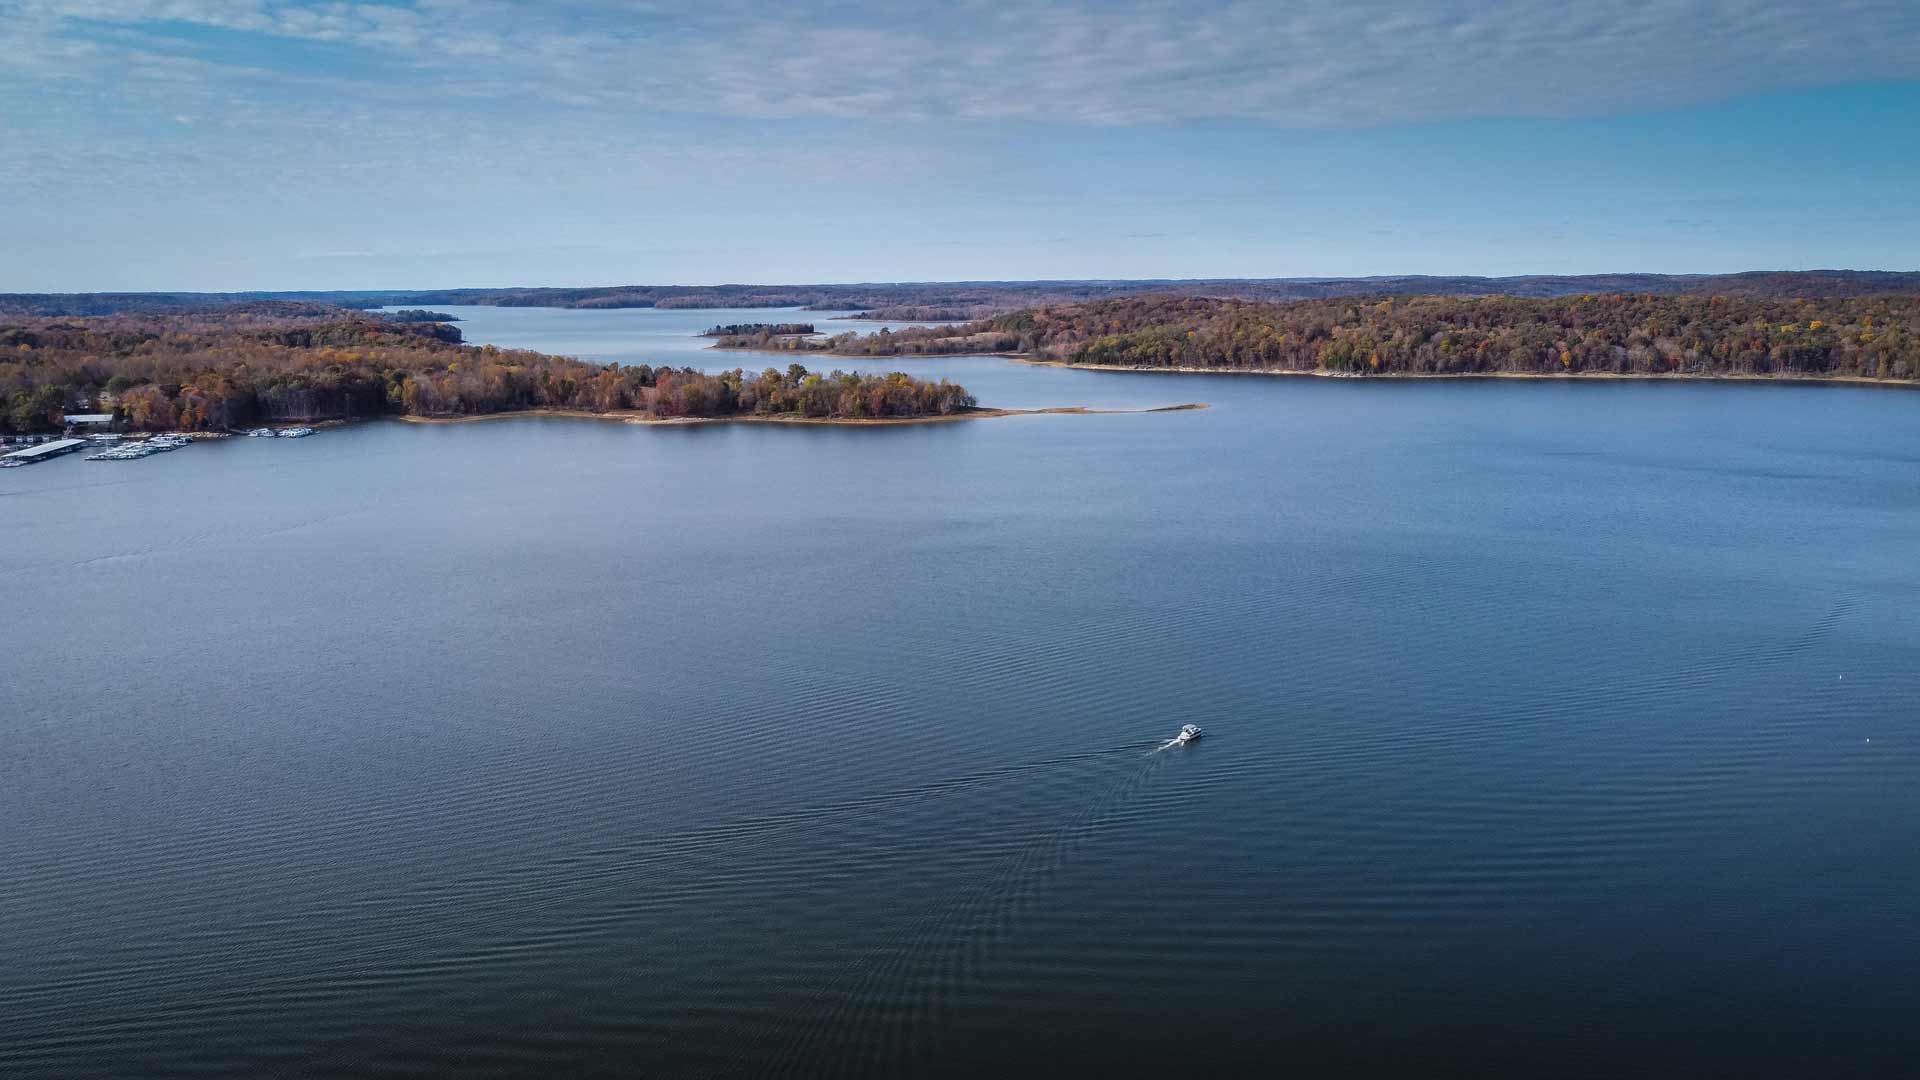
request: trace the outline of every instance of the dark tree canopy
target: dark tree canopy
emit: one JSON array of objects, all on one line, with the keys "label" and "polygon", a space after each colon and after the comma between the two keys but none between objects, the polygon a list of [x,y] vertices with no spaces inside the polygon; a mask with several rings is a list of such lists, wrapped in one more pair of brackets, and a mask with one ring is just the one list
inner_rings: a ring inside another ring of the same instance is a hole
[{"label": "dark tree canopy", "polygon": [[759,337],[764,338],[794,335],[812,335],[816,329],[813,323],[741,323],[716,325],[703,332],[703,337]]}]

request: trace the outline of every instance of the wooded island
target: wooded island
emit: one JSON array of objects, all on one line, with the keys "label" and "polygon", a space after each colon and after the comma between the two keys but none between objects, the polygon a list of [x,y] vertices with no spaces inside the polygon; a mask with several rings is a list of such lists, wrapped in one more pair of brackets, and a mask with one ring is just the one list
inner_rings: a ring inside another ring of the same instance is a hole
[{"label": "wooded island", "polygon": [[798,335],[812,335],[817,331],[813,323],[743,323],[717,325],[703,332],[702,337],[768,337]]}]

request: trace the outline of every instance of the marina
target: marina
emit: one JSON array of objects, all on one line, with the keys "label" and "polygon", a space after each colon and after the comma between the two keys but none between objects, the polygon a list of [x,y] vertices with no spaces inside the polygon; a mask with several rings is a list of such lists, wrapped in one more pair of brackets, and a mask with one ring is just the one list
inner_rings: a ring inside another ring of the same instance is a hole
[{"label": "marina", "polygon": [[[173,432],[154,434],[99,432],[76,438],[56,439],[15,450],[0,457],[0,468],[18,468],[81,450],[90,450],[84,461],[133,461],[184,448],[197,441],[233,438],[234,432],[219,431]],[[246,432],[249,436],[265,433],[265,437],[300,438],[315,434],[314,427],[294,427],[284,429],[262,428]]]},{"label": "marina", "polygon": [[112,461],[135,460],[159,453],[175,450],[190,445],[193,439],[186,434],[168,433],[137,441],[127,441],[99,453],[89,455],[86,460],[107,460]]}]

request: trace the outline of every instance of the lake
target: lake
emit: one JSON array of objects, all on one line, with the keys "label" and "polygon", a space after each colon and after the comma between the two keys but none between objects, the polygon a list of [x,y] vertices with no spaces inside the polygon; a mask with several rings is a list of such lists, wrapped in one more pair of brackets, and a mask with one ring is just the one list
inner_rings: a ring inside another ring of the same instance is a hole
[{"label": "lake", "polygon": [[[645,426],[537,417],[451,425],[366,422],[299,440],[226,440],[126,464],[63,459],[0,473],[0,1074],[984,1074],[1017,1072],[1541,1076],[1896,1075],[1912,1054],[1920,878],[1920,393],[1828,386],[1349,380],[1076,372],[982,357],[875,362],[700,352],[699,328],[789,313],[459,309],[469,341],[710,369],[801,362],[958,379],[989,406],[1212,404],[1210,410],[1148,415],[1031,416],[907,427]],[[1205,739],[1160,749],[1188,721]]]}]

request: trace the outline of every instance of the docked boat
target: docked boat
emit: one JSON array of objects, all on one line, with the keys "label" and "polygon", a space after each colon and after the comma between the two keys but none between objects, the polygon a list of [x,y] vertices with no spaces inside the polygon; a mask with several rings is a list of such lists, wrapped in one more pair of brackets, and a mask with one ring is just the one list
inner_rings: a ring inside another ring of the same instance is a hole
[{"label": "docked boat", "polygon": [[269,427],[260,427],[246,431],[247,437],[262,438],[271,438],[276,436],[276,431]]},{"label": "docked boat", "polygon": [[1199,726],[1192,724],[1185,724],[1173,740],[1177,744],[1186,744],[1202,738],[1203,731]]},{"label": "docked boat", "polygon": [[278,432],[278,436],[284,438],[299,438],[309,436],[315,433],[315,429],[308,427],[295,427],[293,428],[283,429]]},{"label": "docked boat", "polygon": [[140,459],[176,447],[160,438],[128,441],[87,456],[86,460],[95,461],[123,461]]}]

